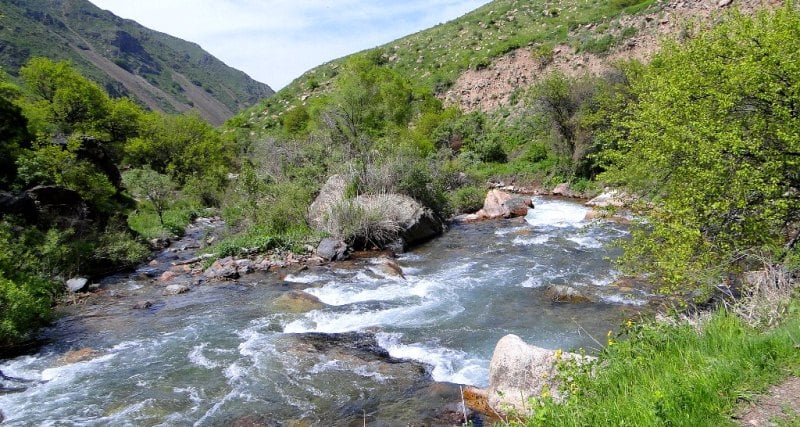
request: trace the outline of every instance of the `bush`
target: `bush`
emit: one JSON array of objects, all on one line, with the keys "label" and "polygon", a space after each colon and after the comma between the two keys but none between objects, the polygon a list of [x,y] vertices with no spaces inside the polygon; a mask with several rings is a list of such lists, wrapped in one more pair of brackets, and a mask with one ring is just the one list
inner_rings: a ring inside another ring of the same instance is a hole
[{"label": "bush", "polygon": [[52,294],[53,284],[44,279],[30,275],[17,275],[14,281],[6,277],[3,271],[0,271],[0,346],[8,346],[31,339],[36,330],[47,323],[51,317],[51,306],[53,302]]},{"label": "bush", "polygon": [[475,186],[465,186],[467,187],[462,187],[449,194],[449,200],[453,210],[456,213],[472,213],[477,211],[483,207],[486,194],[486,191],[482,188]]},{"label": "bush", "polygon": [[395,217],[396,205],[391,199],[379,197],[371,200],[367,204],[356,199],[348,199],[334,205],[326,218],[325,231],[335,237],[343,240],[356,247],[365,247],[370,246],[381,247],[397,238],[402,229],[401,225]]}]

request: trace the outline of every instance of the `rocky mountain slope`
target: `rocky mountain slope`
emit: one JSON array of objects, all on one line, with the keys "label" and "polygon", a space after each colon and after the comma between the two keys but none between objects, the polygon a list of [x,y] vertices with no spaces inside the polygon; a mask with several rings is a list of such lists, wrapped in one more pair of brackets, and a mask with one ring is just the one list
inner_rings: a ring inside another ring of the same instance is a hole
[{"label": "rocky mountain slope", "polygon": [[86,0],[0,0],[0,67],[13,76],[32,56],[43,56],[53,59],[69,59],[85,75],[100,83],[113,96],[131,96],[149,108],[169,112],[178,112],[196,108],[203,117],[217,125],[240,110],[274,93],[270,87],[254,80],[242,72],[228,66],[195,44],[145,28],[133,21],[120,18],[95,6]]},{"label": "rocky mountain slope", "polygon": [[[733,8],[745,14],[784,3],[780,0],[615,0],[604,2],[589,0],[549,1],[494,0],[464,16],[366,51],[383,66],[396,70],[424,89],[430,89],[448,105],[457,105],[464,111],[492,111],[513,103],[513,94],[534,84],[553,71],[560,71],[571,76],[602,73],[615,61],[623,59],[647,60],[665,39],[682,39],[714,22],[716,17]],[[270,126],[287,108],[325,94],[333,87],[345,58],[341,58],[321,65],[308,71],[271,98],[250,109],[245,116],[252,124]]]}]

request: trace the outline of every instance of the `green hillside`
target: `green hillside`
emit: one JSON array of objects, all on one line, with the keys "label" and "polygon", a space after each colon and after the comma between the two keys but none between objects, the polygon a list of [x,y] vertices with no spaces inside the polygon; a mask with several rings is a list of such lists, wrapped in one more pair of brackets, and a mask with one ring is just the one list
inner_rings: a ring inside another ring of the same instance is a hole
[{"label": "green hillside", "polygon": [[169,112],[178,112],[193,108],[197,108],[207,120],[218,124],[245,107],[249,106],[273,93],[271,88],[226,65],[195,44],[145,28],[133,21],[122,19],[107,11],[102,10],[85,0],[1,0],[0,5],[0,67],[15,77],[20,69],[32,56],[42,56],[57,60],[68,59],[84,74],[100,84],[111,95],[117,97],[130,95],[149,108]]},{"label": "green hillside", "polygon": [[[495,58],[521,47],[527,47],[543,56],[551,55],[554,45],[567,43],[578,51],[603,53],[636,33],[637,29],[620,24],[615,18],[625,14],[634,14],[663,7],[662,3],[651,0],[590,0],[544,1],[495,0],[459,18],[366,51],[381,66],[395,70],[411,81],[419,88],[439,94],[448,89],[464,70],[485,68]],[[273,97],[253,108],[250,113],[262,114],[261,124],[268,126],[273,115],[279,114],[289,105],[301,98],[305,99],[325,92],[331,88],[346,58],[341,58],[311,69],[281,90]]]}]

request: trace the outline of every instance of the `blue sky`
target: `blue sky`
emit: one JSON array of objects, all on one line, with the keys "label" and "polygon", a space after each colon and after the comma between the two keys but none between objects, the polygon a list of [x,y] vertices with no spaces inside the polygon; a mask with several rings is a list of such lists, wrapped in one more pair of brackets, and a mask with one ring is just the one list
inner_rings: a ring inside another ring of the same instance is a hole
[{"label": "blue sky", "polygon": [[404,1],[332,0],[89,0],[95,4],[124,18],[132,19],[147,27],[197,43],[221,60],[278,90],[309,69],[326,61],[378,45],[458,17],[488,2],[488,0],[410,0]]}]

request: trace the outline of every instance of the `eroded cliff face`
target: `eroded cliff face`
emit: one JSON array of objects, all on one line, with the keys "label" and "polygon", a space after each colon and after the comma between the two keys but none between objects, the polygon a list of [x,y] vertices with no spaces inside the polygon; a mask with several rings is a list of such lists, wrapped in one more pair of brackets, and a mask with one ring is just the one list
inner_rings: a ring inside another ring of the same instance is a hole
[{"label": "eroded cliff face", "polygon": [[[588,52],[577,52],[573,47],[562,44],[554,47],[551,55],[540,55],[533,46],[522,47],[495,59],[489,66],[481,69],[470,69],[463,73],[442,97],[447,105],[455,105],[466,111],[480,111],[487,112],[516,103],[513,95],[516,91],[529,87],[556,71],[572,77],[587,74],[599,75],[609,71],[615,62],[631,59],[647,62],[659,48],[664,40],[681,40],[691,36],[722,14],[733,8],[745,14],[752,14],[765,8],[774,8],[783,4],[778,0],[747,1],[743,0],[670,0],[659,11],[635,16],[624,15],[611,21],[606,27],[614,29],[606,32],[613,36],[623,38],[622,43],[610,49],[606,54],[600,55]],[[571,36],[597,36],[599,24],[587,24],[572,31]],[[625,29],[635,29],[635,34],[624,36]]]}]

